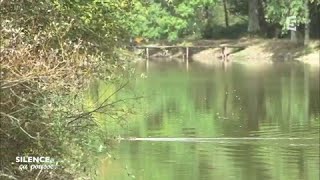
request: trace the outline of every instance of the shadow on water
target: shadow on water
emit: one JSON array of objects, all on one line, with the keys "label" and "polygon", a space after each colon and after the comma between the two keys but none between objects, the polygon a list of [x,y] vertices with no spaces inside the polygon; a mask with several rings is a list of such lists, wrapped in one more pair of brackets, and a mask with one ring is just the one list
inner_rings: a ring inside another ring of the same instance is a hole
[{"label": "shadow on water", "polygon": [[108,174],[101,175],[99,179],[126,179],[130,178],[143,179],[186,179],[233,179],[237,180],[270,179],[319,179],[319,127],[320,104],[319,99],[319,71],[311,71],[306,67],[295,64],[280,64],[259,68],[253,68],[233,63],[215,66],[204,66],[190,62],[188,72],[184,63],[162,63],[150,61],[148,73],[143,66],[138,71],[145,74],[145,78],[138,78],[132,85],[137,93],[148,97],[136,103],[138,113],[128,124],[129,130],[123,133],[121,141],[113,153],[117,158],[113,160],[116,166],[108,165]]}]

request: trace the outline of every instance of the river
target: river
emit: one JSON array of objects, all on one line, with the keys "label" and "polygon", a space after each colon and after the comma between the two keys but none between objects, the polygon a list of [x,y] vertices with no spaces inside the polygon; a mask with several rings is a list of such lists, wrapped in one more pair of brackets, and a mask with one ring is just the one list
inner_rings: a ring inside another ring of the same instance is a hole
[{"label": "river", "polygon": [[190,63],[187,68],[184,63],[150,61],[147,69],[144,63],[137,67],[137,71],[140,77],[130,83],[130,89],[136,94],[140,94],[145,97],[141,100],[137,100],[135,107],[138,113],[132,119],[128,120],[128,124],[120,137],[124,138],[114,148],[112,152],[113,158],[103,161],[99,169],[99,179],[124,180],[130,179],[149,180],[255,180],[319,180],[319,124],[320,120],[319,71],[300,64],[290,63],[284,63],[260,65],[253,66],[234,63],[213,66]]}]

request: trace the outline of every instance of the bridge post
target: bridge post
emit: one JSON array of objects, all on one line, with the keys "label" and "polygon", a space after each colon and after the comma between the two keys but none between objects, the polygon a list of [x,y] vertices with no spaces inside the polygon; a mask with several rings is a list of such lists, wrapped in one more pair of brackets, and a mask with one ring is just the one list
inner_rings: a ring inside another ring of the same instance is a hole
[{"label": "bridge post", "polygon": [[146,62],[145,66],[146,64],[146,71],[148,74],[149,70],[149,60],[147,58]]},{"label": "bridge post", "polygon": [[188,72],[189,68],[189,62],[190,61],[186,60],[186,69]]},{"label": "bridge post", "polygon": [[149,49],[150,48],[146,47],[146,59],[149,60]]},{"label": "bridge post", "polygon": [[189,47],[186,47],[186,62],[188,62],[189,58]]}]

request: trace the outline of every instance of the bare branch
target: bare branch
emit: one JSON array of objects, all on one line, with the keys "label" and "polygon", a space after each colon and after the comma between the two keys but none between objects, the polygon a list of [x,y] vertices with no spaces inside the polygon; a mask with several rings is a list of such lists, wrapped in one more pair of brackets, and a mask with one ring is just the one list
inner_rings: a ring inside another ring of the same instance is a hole
[{"label": "bare branch", "polygon": [[[75,119],[72,120],[67,123],[67,125],[69,125],[74,122],[78,120],[86,117],[90,115],[95,112],[99,112],[100,110],[104,108],[118,103],[123,102],[127,100],[134,100],[139,99],[144,97],[140,96],[142,97],[128,98],[119,100],[106,104],[105,103],[113,96],[121,90],[126,86],[128,85],[129,81],[128,81],[122,85],[114,92],[105,99],[100,105],[100,106],[93,110],[88,112],[83,113],[79,115],[76,115]],[[75,116],[70,116],[72,117],[68,117],[66,118],[71,118]],[[110,117],[113,118],[114,120],[114,117]]]},{"label": "bare branch", "polygon": [[17,124],[20,130],[23,132],[29,137],[33,139],[37,140],[39,139],[29,134],[26,130],[21,127],[20,122],[21,120],[15,117],[5,113],[1,112],[0,113],[1,114],[4,116],[8,117],[9,119],[17,121]]},{"label": "bare branch", "polygon": [[6,174],[1,172],[0,175],[0,177],[5,177],[9,179],[17,180],[18,179],[14,177],[14,176]]}]

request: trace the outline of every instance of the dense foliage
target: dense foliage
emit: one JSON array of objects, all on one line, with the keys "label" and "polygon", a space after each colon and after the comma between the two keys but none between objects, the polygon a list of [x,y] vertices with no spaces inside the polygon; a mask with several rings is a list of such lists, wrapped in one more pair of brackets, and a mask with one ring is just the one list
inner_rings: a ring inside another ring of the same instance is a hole
[{"label": "dense foliage", "polygon": [[[312,26],[318,26],[314,24],[319,18],[319,1],[315,0],[305,1],[301,0],[289,1],[259,0],[249,0],[251,1],[237,0],[222,1],[216,0],[154,0],[152,1],[135,1],[133,7],[134,11],[132,16],[131,33],[135,36],[141,36],[152,39],[162,39],[175,40],[179,38],[191,37],[198,38],[205,38],[216,37],[220,27],[224,25],[225,31],[231,28],[228,26],[236,26],[240,23],[245,25],[249,22],[248,32],[252,31],[251,30],[250,24],[254,24],[256,30],[261,32],[255,33],[274,36],[273,31],[277,28],[281,30],[285,33],[288,31],[288,17],[293,16],[297,17],[296,25],[299,26],[311,23]],[[227,33],[218,35],[228,37]],[[243,29],[236,29],[240,34]],[[249,12],[258,12],[252,14]],[[313,27],[314,31],[317,29]]]},{"label": "dense foliage", "polygon": [[[303,26],[310,23],[311,34],[319,29],[319,0],[304,1],[300,0],[289,1],[263,0],[150,0],[146,1],[142,0],[81,0],[70,1],[54,0],[0,0],[1,21],[0,38],[1,77],[0,82],[0,96],[1,100],[0,109],[1,125],[0,129],[1,147],[0,176],[20,179],[26,176],[31,179],[39,178],[46,179],[71,179],[66,174],[73,174],[86,171],[80,171],[84,164],[79,159],[87,157],[89,152],[99,152],[108,148],[105,143],[113,134],[109,127],[112,121],[119,125],[123,125],[125,117],[131,113],[129,106],[120,104],[127,101],[116,99],[116,93],[124,86],[120,86],[133,71],[128,64],[127,58],[123,53],[124,47],[128,47],[130,37],[140,36],[154,40],[166,40],[173,41],[182,38],[224,38],[247,31],[247,24],[253,19],[258,20],[254,24],[261,27],[261,31],[268,31],[278,25],[285,33],[287,29],[286,22],[288,16],[297,16],[297,24]],[[48,155],[68,160],[60,163],[68,163],[70,167],[56,172],[45,171],[38,174],[22,172],[17,170],[17,164],[10,164],[17,155]],[[93,78],[99,83],[101,79],[107,84],[99,88],[107,88],[108,92],[101,94],[85,89]],[[258,10],[257,18],[248,18],[251,1],[255,6],[250,8]],[[100,101],[100,97],[106,97],[107,101]]]},{"label": "dense foliage", "polygon": [[149,3],[139,2],[134,3],[134,15],[135,21],[132,22],[132,34],[137,36],[138,35],[153,39],[162,39],[175,40],[180,37],[193,36],[198,38],[204,36],[207,31],[212,27],[214,13],[214,8],[218,1],[216,0],[196,0],[188,1],[181,0],[177,1],[154,1]]},{"label": "dense foliage", "polygon": [[[312,14],[318,16],[319,16],[319,8],[320,1],[316,0],[312,0],[308,1],[309,0],[301,1],[303,0],[287,1],[282,1],[268,0],[264,6],[265,6],[266,17],[267,21],[271,22],[272,23],[279,23],[282,27],[283,31],[289,30],[288,29],[288,17],[292,16],[297,18],[296,19],[296,24],[297,26],[307,24],[309,24],[311,20],[310,15]],[[317,8],[318,6],[318,11],[315,11],[314,7]],[[310,9],[312,10],[310,14]]]},{"label": "dense foliage", "polygon": [[[126,12],[131,6],[129,1],[71,1],[47,0],[37,1],[18,0],[14,1],[1,1],[1,45],[1,84],[0,88],[1,102],[0,112],[1,122],[1,176],[20,179],[35,179],[35,177],[43,179],[70,179],[65,172],[77,172],[83,166],[79,159],[87,156],[85,149],[96,148],[97,144],[91,143],[93,136],[100,137],[101,132],[92,130],[95,125],[88,108],[81,107],[85,100],[81,93],[92,78],[101,78],[111,83],[127,75],[123,73],[119,74],[124,69],[128,70],[127,63],[116,52],[125,40],[127,36],[127,26],[123,22],[126,18]],[[16,156],[28,156],[26,155],[51,156],[58,160],[65,159],[65,162],[59,162],[59,166],[66,165],[67,169],[61,168],[52,171],[48,170],[40,173],[36,171],[18,171],[19,164],[13,163]],[[83,113],[87,115],[80,118]],[[104,140],[103,137],[97,139]]]}]

